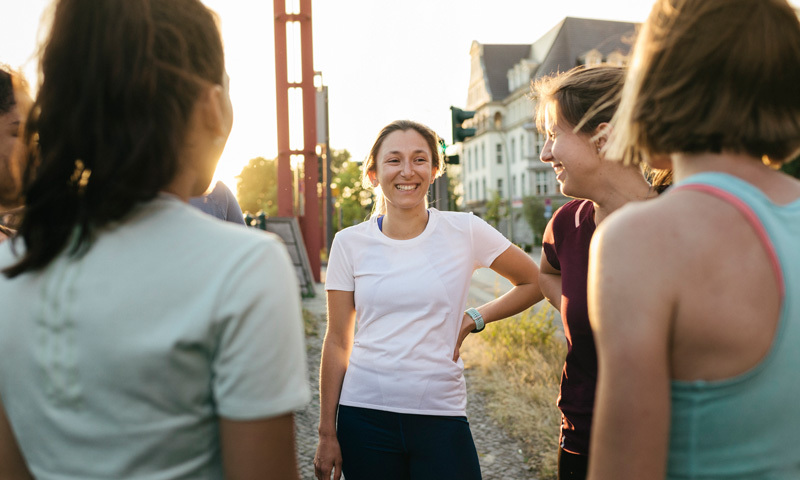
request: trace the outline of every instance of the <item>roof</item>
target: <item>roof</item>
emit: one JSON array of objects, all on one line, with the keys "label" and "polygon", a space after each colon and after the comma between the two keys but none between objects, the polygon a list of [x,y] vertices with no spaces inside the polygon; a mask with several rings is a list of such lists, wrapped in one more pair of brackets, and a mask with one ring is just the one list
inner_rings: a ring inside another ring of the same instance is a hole
[{"label": "roof", "polygon": [[[637,27],[636,23],[567,17],[554,28],[557,32],[551,46],[535,72],[536,77],[544,76],[557,72],[563,72],[579,64],[579,58],[592,49],[596,49],[606,56],[616,50],[624,54],[628,54],[635,38]],[[537,43],[550,38],[553,31],[541,38]]]},{"label": "roof", "polygon": [[[497,101],[505,99],[509,93],[507,72],[523,59],[528,59],[538,66],[533,73],[534,78],[565,71],[579,64],[579,59],[592,49],[598,50],[604,57],[615,51],[619,51],[627,55],[632,47],[638,24],[625,22],[567,17],[533,44],[482,44],[482,59],[487,87],[492,100]],[[544,58],[536,58],[538,53]]]},{"label": "roof", "polygon": [[497,100],[505,98],[509,95],[507,72],[516,64],[523,59],[529,56],[531,48],[531,44],[487,44],[483,46],[483,60],[489,92],[493,100]]}]

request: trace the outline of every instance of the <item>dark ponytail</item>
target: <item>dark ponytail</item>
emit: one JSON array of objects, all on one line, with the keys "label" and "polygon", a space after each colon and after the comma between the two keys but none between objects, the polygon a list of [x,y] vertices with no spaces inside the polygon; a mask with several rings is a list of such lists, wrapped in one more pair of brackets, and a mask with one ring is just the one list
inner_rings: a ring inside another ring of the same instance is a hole
[{"label": "dark ponytail", "polygon": [[197,0],[61,0],[57,3],[52,27],[41,58],[42,84],[27,124],[24,140],[28,143],[30,159],[22,182],[26,208],[18,233],[25,246],[24,254],[18,263],[3,270],[8,277],[47,266],[66,247],[73,256],[87,251],[96,230],[123,217],[138,203],[150,200],[175,177],[192,109],[204,85],[221,83],[225,72],[222,45],[215,16]]}]

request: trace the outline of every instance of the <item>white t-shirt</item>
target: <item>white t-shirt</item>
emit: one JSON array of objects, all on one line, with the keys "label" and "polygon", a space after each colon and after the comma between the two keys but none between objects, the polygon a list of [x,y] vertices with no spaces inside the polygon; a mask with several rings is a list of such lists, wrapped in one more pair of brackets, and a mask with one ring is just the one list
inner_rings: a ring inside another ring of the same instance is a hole
[{"label": "white t-shirt", "polygon": [[465,307],[472,273],[478,268],[488,266],[511,245],[506,238],[482,219],[466,213],[446,212],[430,209],[430,217],[425,230],[417,237],[407,240],[393,240],[379,230],[376,218],[341,231],[335,237],[329,258],[326,283],[326,290],[354,291],[357,326],[353,349],[342,387],[339,404],[402,413],[453,416],[464,416],[466,408],[466,390],[461,359],[454,363],[452,359]]},{"label": "white t-shirt", "polygon": [[[101,230],[85,256],[76,260],[62,254],[44,270],[8,279],[0,275],[0,395],[25,459],[36,478],[57,480],[94,478],[157,479],[222,479],[218,417],[240,420],[268,418],[300,409],[310,398],[305,362],[299,292],[287,251],[278,238],[261,231],[219,221],[169,195],[162,195],[136,208],[124,221]],[[0,267],[12,264],[11,241],[0,244]]]}]

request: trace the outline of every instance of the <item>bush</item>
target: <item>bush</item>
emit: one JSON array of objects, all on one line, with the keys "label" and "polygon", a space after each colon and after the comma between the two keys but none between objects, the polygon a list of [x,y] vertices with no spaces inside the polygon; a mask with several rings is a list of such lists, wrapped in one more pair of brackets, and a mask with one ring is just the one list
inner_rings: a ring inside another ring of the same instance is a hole
[{"label": "bush", "polygon": [[565,341],[558,335],[558,327],[554,324],[555,310],[547,303],[535,312],[532,308],[512,318],[490,324],[482,334],[470,336],[463,349],[463,355],[467,368],[473,368],[475,372],[470,381],[470,388],[476,388],[487,396],[492,407],[491,415],[513,436],[523,445],[526,461],[542,480],[556,478],[558,437],[561,418],[556,404],[562,367],[566,353]]}]

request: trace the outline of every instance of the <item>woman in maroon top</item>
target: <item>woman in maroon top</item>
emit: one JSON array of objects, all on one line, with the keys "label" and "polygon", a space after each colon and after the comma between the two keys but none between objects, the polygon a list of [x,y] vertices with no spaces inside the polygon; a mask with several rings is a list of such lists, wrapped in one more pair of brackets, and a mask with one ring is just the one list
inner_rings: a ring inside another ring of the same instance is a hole
[{"label": "woman in maroon top", "polygon": [[565,73],[537,80],[532,89],[539,101],[536,114],[537,126],[547,137],[539,159],[554,168],[562,193],[575,199],[566,204],[553,215],[544,233],[540,275],[540,286],[546,298],[561,312],[568,351],[562,374],[558,406],[562,413],[558,468],[558,479],[585,479],[587,470],[590,433],[597,375],[597,357],[587,309],[587,282],[589,247],[596,225],[612,212],[629,201],[642,200],[657,195],[655,188],[648,183],[640,167],[624,165],[620,162],[604,158],[603,150],[606,140],[608,123],[615,112],[624,77],[624,68],[603,65],[591,68],[577,67]]}]

